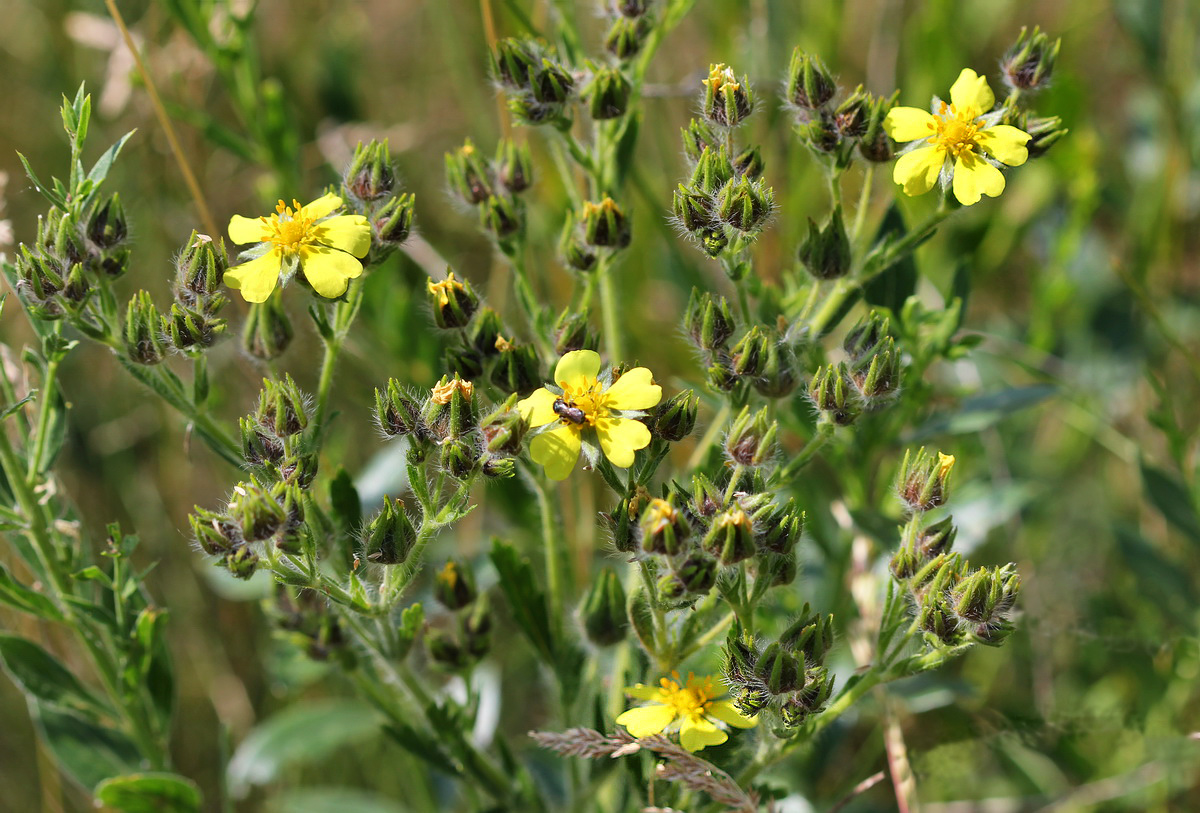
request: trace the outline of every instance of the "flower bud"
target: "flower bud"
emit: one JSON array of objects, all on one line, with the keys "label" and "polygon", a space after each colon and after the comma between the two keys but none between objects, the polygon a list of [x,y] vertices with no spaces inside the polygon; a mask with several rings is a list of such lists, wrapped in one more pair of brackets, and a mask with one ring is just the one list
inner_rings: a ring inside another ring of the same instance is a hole
[{"label": "flower bud", "polygon": [[822,664],[833,644],[833,616],[812,613],[810,606],[806,603],[798,616],[780,636],[780,643],[789,650],[801,654],[808,664]]},{"label": "flower bud", "polygon": [[675,220],[684,230],[694,233],[713,228],[715,224],[711,210],[711,196],[680,184],[674,193],[673,200],[673,212]]},{"label": "flower bud", "polygon": [[453,671],[463,670],[471,666],[471,659],[468,654],[449,632],[441,629],[431,629],[426,635],[426,644],[431,660],[443,667]]},{"label": "flower bud", "polygon": [[473,574],[470,569],[454,559],[449,559],[441,570],[435,575],[433,589],[435,598],[446,607],[452,611],[462,609],[474,601],[477,594]]},{"label": "flower bud", "polygon": [[65,280],[61,294],[65,301],[74,305],[82,304],[92,294],[92,285],[81,264],[77,264],[72,266]]},{"label": "flower bud", "polygon": [[296,484],[281,484],[272,490],[272,495],[282,504],[286,520],[276,539],[275,545],[281,552],[292,555],[301,555],[309,545],[309,539],[306,530],[303,492]]},{"label": "flower bud", "polygon": [[415,209],[415,196],[406,193],[396,197],[391,198],[373,214],[372,227],[377,242],[388,249],[394,248],[404,243],[410,235]]},{"label": "flower bud", "polygon": [[738,376],[751,377],[759,375],[764,359],[764,347],[769,341],[763,334],[762,326],[753,325],[742,337],[730,352],[733,372]]},{"label": "flower bud", "polygon": [[516,198],[510,195],[490,195],[485,202],[479,208],[481,226],[500,239],[510,236],[521,229],[523,222],[523,214]]},{"label": "flower bud", "polygon": [[301,433],[308,426],[309,418],[305,397],[290,375],[285,373],[285,379],[281,382],[265,378],[254,417],[260,425],[279,438],[284,438]]},{"label": "flower bud", "polygon": [[[502,337],[504,330],[503,321],[497,312],[491,308],[485,306],[478,309],[468,325],[466,338],[471,348],[479,354],[480,358],[493,356],[500,352],[504,341]],[[479,373],[475,374],[466,377],[477,377]]]},{"label": "flower bud", "polygon": [[487,594],[482,594],[470,607],[469,612],[462,618],[460,627],[465,649],[470,656],[477,660],[487,655],[491,648],[493,621],[490,605]]},{"label": "flower bud", "polygon": [[850,269],[852,260],[850,243],[844,226],[841,208],[837,206],[824,228],[819,228],[813,220],[809,218],[809,232],[804,242],[799,249],[799,259],[814,278],[821,280],[828,280],[843,277]]},{"label": "flower bud", "polygon": [[125,214],[117,194],[113,194],[105,203],[94,210],[87,224],[87,235],[91,242],[101,250],[115,247],[125,241],[128,232]]},{"label": "flower bud", "polygon": [[634,19],[643,17],[647,12],[651,4],[652,0],[614,0],[615,11],[624,17]]},{"label": "flower bud", "polygon": [[189,515],[188,519],[195,541],[207,555],[224,555],[243,542],[239,526],[227,514],[214,512],[195,505],[194,513]]},{"label": "flower bud", "polygon": [[873,309],[855,325],[846,335],[843,342],[843,347],[852,362],[856,362],[877,352],[881,344],[889,335],[889,329],[890,323],[888,317]]},{"label": "flower bud", "polygon": [[888,336],[873,355],[861,359],[849,368],[849,375],[865,407],[870,409],[885,405],[900,389],[902,373],[900,355],[892,338]]},{"label": "flower bud", "polygon": [[631,93],[630,83],[619,69],[610,67],[596,70],[590,82],[583,92],[583,96],[588,103],[590,116],[596,120],[605,120],[619,118],[626,113]]},{"label": "flower bud", "polygon": [[427,281],[427,289],[435,323],[440,328],[447,330],[466,327],[479,305],[479,299],[468,280],[457,280],[453,271],[448,270],[446,279],[436,282],[431,278]]},{"label": "flower bud", "polygon": [[248,542],[256,542],[272,537],[287,518],[282,507],[257,483],[247,483],[243,482],[234,487],[234,497],[230,501],[227,509],[230,516],[238,525],[242,538]]},{"label": "flower bud", "polygon": [[734,420],[726,436],[724,444],[725,452],[734,463],[746,466],[760,466],[771,456],[778,427],[776,421],[768,421],[766,406],[752,416],[748,407],[744,407]]},{"label": "flower bud", "polygon": [[806,517],[805,513],[796,509],[795,498],[790,498],[784,506],[769,503],[752,516],[760,532],[756,541],[760,549],[782,554],[790,553],[803,535]]},{"label": "flower bud", "polygon": [[642,543],[642,549],[648,553],[666,555],[675,555],[683,551],[691,532],[691,527],[686,518],[667,500],[655,498],[650,500],[641,516],[638,527]]},{"label": "flower bud", "polygon": [[959,554],[942,554],[920,566],[908,583],[909,592],[919,604],[935,600],[940,601],[943,594],[961,579],[964,564]]},{"label": "flower bud", "polygon": [[417,540],[418,532],[401,501],[384,496],[382,510],[367,524],[364,536],[367,560],[380,565],[394,565],[403,563],[409,555]]},{"label": "flower bud", "polygon": [[458,437],[451,437],[442,442],[440,449],[439,465],[451,476],[459,480],[465,480],[475,470],[476,464],[480,462],[481,458],[480,452],[473,443]]},{"label": "flower bud", "polygon": [[1052,40],[1036,26],[1031,33],[1023,26],[1016,42],[1007,52],[1001,62],[1001,69],[1004,83],[1012,90],[1038,90],[1045,87],[1049,84],[1061,44],[1061,39]]},{"label": "flower bud", "polygon": [[771,699],[771,695],[766,691],[748,686],[742,686],[733,697],[733,705],[743,714],[750,717],[755,716],[767,706]]},{"label": "flower bud", "polygon": [[315,453],[302,454],[294,453],[286,456],[279,466],[280,475],[285,482],[296,485],[301,488],[308,488],[311,484],[317,473],[319,465],[319,456]]},{"label": "flower bud", "polygon": [[257,358],[268,361],[280,356],[290,344],[294,335],[293,327],[284,310],[280,296],[274,294],[266,302],[251,305],[243,331],[242,340],[244,349]]},{"label": "flower bud", "polygon": [[687,128],[680,129],[685,154],[689,160],[694,163],[699,161],[705,149],[715,153],[724,146],[724,139],[717,136],[709,124],[702,120],[692,119]]},{"label": "flower bud", "polygon": [[693,288],[685,313],[684,326],[693,344],[701,350],[710,351],[723,347],[736,329],[736,324],[728,303],[724,297],[715,298],[710,291],[700,292],[698,288]]},{"label": "flower bud", "polygon": [[529,428],[528,423],[516,409],[517,395],[513,393],[507,400],[481,421],[480,426],[487,451],[498,455],[515,456],[521,453],[523,439]]},{"label": "flower bud", "polygon": [[751,180],[756,180],[762,175],[765,165],[760,148],[756,146],[746,148],[740,153],[731,159],[732,166],[738,177]]},{"label": "flower bud", "polygon": [[353,158],[343,174],[342,189],[346,196],[360,203],[369,203],[388,196],[396,183],[388,143],[385,138],[383,141],[372,140],[364,146],[361,142],[357,144]]},{"label": "flower bud", "polygon": [[780,708],[781,720],[785,727],[794,728],[803,724],[807,719],[821,710],[832,695],[834,680],[825,667],[813,667],[806,670],[803,688],[795,692],[785,699]]},{"label": "flower bud", "polygon": [[590,270],[595,266],[597,259],[594,249],[585,243],[582,236],[577,228],[578,224],[574,217],[569,217],[566,222],[562,239],[560,245],[564,263],[570,268],[578,271],[585,272]]},{"label": "flower bud", "polygon": [[842,143],[842,136],[836,125],[832,114],[827,111],[822,110],[812,116],[809,121],[797,125],[796,132],[802,141],[816,151],[826,153],[834,153]]},{"label": "flower bud", "polygon": [[756,667],[756,676],[771,695],[787,694],[800,688],[803,684],[803,662],[782,647],[779,642],[773,642],[767,646],[759,658]]},{"label": "flower bud", "polygon": [[826,416],[837,426],[846,426],[851,424],[861,415],[861,408],[857,401],[857,397],[848,381],[848,372],[843,362],[835,366],[818,368],[809,385],[808,395],[815,408]]},{"label": "flower bud", "polygon": [[493,74],[498,81],[510,89],[517,90],[529,88],[530,74],[538,63],[537,47],[531,42],[514,38],[506,38],[498,41],[495,45],[491,56]]},{"label": "flower bud", "polygon": [[883,123],[888,113],[897,103],[899,96],[898,91],[890,97],[876,97],[868,94],[865,117],[865,127],[859,141],[859,152],[867,160],[878,163],[890,162],[894,156],[893,143],[883,127]]},{"label": "flower bud", "polygon": [[756,551],[754,540],[755,534],[753,524],[748,515],[738,507],[724,511],[716,515],[709,530],[702,543],[704,550],[717,557],[722,565],[728,567],[753,555]]},{"label": "flower bud", "polygon": [[599,203],[585,202],[582,209],[581,220],[583,224],[585,242],[590,246],[618,249],[628,246],[631,240],[631,225],[627,217],[613,200],[607,196]]},{"label": "flower bud", "polygon": [[243,545],[236,548],[226,556],[224,565],[231,575],[239,579],[245,580],[251,578],[257,570],[259,559],[258,555],[248,547]]},{"label": "flower bud", "polygon": [[735,182],[731,180],[724,185],[718,195],[717,202],[717,216],[725,223],[744,235],[753,236],[761,232],[774,207],[774,199],[773,190],[761,181],[751,181],[744,177]]},{"label": "flower bud", "polygon": [[727,637],[723,650],[724,662],[724,673],[727,683],[732,686],[756,682],[755,672],[759,654],[752,641],[748,641],[742,630],[740,623],[736,622]]},{"label": "flower bud", "polygon": [[130,269],[131,253],[125,246],[103,251],[98,261],[99,271],[109,279],[114,280],[121,277]]},{"label": "flower bud", "polygon": [[267,433],[253,420],[242,416],[239,420],[239,426],[242,454],[243,460],[250,466],[260,466],[266,463],[274,464],[282,460],[284,453],[283,444],[274,436]]},{"label": "flower bud", "polygon": [[530,91],[535,101],[544,105],[562,105],[570,99],[574,86],[574,80],[569,72],[562,65],[547,58],[541,58],[541,64],[530,72]]},{"label": "flower bud", "polygon": [[628,627],[628,619],[626,607],[626,595],[619,578],[611,569],[605,568],[600,573],[586,596],[580,611],[585,631],[589,640],[597,646],[610,646],[624,640]]},{"label": "flower bud", "polygon": [[944,504],[949,496],[949,480],[955,461],[954,457],[938,452],[936,457],[926,452],[923,446],[915,455],[908,451],[902,464],[898,487],[900,497],[912,511],[927,511]]},{"label": "flower bud", "polygon": [[172,344],[176,349],[185,350],[192,348],[206,349],[211,346],[226,329],[226,322],[222,319],[209,319],[203,314],[188,308],[181,307],[178,303],[173,303],[169,315],[162,318],[162,330],[170,339]]},{"label": "flower bud", "polygon": [[1026,117],[1020,128],[1030,135],[1031,139],[1026,145],[1030,157],[1035,158],[1044,155],[1050,147],[1070,131],[1062,127],[1062,121],[1060,117],[1053,117]]},{"label": "flower bud", "polygon": [[756,569],[757,577],[765,580],[770,587],[782,587],[791,584],[798,574],[799,564],[795,552],[783,553],[768,552],[760,553],[757,559]]},{"label": "flower bud", "polygon": [[647,37],[652,29],[650,21],[644,17],[632,17],[622,16],[614,20],[604,39],[604,48],[619,60],[630,60],[640,52]]},{"label": "flower bud", "polygon": [[556,355],[561,356],[568,352],[586,349],[596,351],[599,346],[599,337],[596,331],[590,327],[587,311],[579,311],[566,308],[558,317],[553,328],[554,344]]},{"label": "flower bud", "polygon": [[480,471],[485,477],[495,480],[508,479],[516,475],[516,463],[514,458],[488,454],[484,456]]},{"label": "flower bud", "polygon": [[19,247],[21,253],[16,263],[19,285],[25,301],[43,301],[60,292],[66,283],[57,262],[34,253],[23,244]]},{"label": "flower bud", "polygon": [[529,188],[533,181],[532,157],[528,145],[519,145],[511,139],[505,138],[498,143],[494,166],[497,180],[511,193],[519,193]]},{"label": "flower bud", "polygon": [[933,645],[953,646],[961,641],[962,632],[958,621],[943,601],[939,598],[921,604],[917,614],[917,623],[924,633],[927,641]]},{"label": "flower bud", "polygon": [[398,381],[392,377],[388,382],[385,390],[375,389],[376,409],[376,422],[388,436],[401,436],[425,433],[426,428],[421,416],[421,405],[417,400],[402,389]]},{"label": "flower bud", "polygon": [[675,583],[682,592],[677,598],[687,595],[693,596],[702,595],[710,591],[716,583],[718,572],[718,564],[716,560],[702,553],[694,552],[685,559],[681,564],[674,566],[672,574],[663,579],[674,579]]},{"label": "flower bud", "polygon": [[957,534],[957,529],[953,524],[952,517],[948,516],[922,529],[916,536],[916,551],[926,560],[934,558],[944,553],[950,552]]},{"label": "flower bud", "polygon": [[862,85],[858,85],[853,92],[837,105],[833,112],[833,123],[839,134],[844,139],[856,138],[863,135],[866,131],[870,97],[864,90]]},{"label": "flower bud", "polygon": [[[701,248],[709,258],[714,259],[719,257],[729,245],[729,237],[721,227],[702,231],[697,235],[700,241]],[[735,276],[731,270],[730,275],[731,280],[737,281],[742,276]],[[748,264],[740,263],[737,268],[748,268]]]},{"label": "flower bud", "polygon": [[753,111],[753,94],[748,81],[745,75],[739,83],[732,69],[723,64],[715,64],[710,66],[709,78],[702,81],[705,87],[702,99],[702,112],[709,121],[724,127],[736,127]]},{"label": "flower bud", "polygon": [[791,393],[797,385],[796,362],[794,354],[789,344],[781,339],[764,336],[760,350],[759,373],[750,381],[758,393],[769,398],[781,398]]},{"label": "flower bud", "polygon": [[125,347],[128,357],[137,364],[146,365],[156,365],[164,359],[166,350],[161,334],[162,320],[148,292],[141,290],[128,303],[125,325]]},{"label": "flower bud", "polygon": [[836,91],[836,85],[833,77],[820,59],[804,52],[800,47],[795,47],[789,66],[786,91],[786,97],[789,102],[802,109],[813,110],[822,106],[832,99]]},{"label": "flower bud", "polygon": [[724,146],[715,147],[706,147],[702,150],[690,177],[688,188],[694,195],[717,196],[721,191],[734,177],[734,167]]},{"label": "flower bud", "polygon": [[477,426],[477,419],[473,399],[474,387],[473,382],[462,380],[456,373],[453,378],[444,375],[431,390],[431,397],[426,403],[422,415],[423,422],[440,438],[458,438],[468,434]]},{"label": "flower bud", "polygon": [[494,194],[493,183],[489,170],[484,159],[470,139],[467,139],[463,146],[454,151],[445,154],[445,166],[447,180],[451,188],[465,202],[472,205],[484,202]]},{"label": "flower bud", "polygon": [[671,442],[677,442],[690,435],[695,426],[698,410],[699,400],[691,389],[679,393],[654,409],[651,431],[653,435]]},{"label": "flower bud", "polygon": [[531,345],[510,345],[507,349],[502,350],[491,373],[491,382],[504,393],[527,394],[540,386],[542,380],[540,364],[535,348]]},{"label": "flower bud", "polygon": [[948,599],[953,613],[965,622],[975,625],[989,625],[1004,621],[1014,605],[1020,589],[1020,577],[1013,564],[998,568],[981,568],[961,579],[950,591]]}]

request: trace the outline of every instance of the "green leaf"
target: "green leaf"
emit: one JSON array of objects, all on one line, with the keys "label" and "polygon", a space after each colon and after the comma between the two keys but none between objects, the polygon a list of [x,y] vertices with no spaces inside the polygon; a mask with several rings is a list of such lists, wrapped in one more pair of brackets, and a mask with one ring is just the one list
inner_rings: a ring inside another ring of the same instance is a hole
[{"label": "green leaf", "polygon": [[227,768],[227,777],[231,792],[238,799],[244,797],[252,786],[265,784],[274,780],[285,767],[319,761],[350,744],[364,739],[380,730],[381,720],[376,711],[364,703],[350,700],[328,700],[289,707],[271,717],[251,731],[235,752]]},{"label": "green leaf", "polygon": [[657,646],[653,611],[645,591],[638,584],[630,594],[628,601],[628,613],[631,624],[640,642],[645,650],[652,655],[656,655]]},{"label": "green leaf", "polygon": [[399,802],[375,793],[343,787],[305,787],[286,791],[268,800],[266,807],[267,813],[346,813],[350,811],[357,813],[404,813],[410,809]]},{"label": "green leaf", "polygon": [[555,647],[545,595],[537,585],[529,560],[521,557],[513,546],[497,538],[493,540],[493,545],[490,557],[499,575],[499,585],[507,600],[517,624],[545,662],[551,665],[555,663]]},{"label": "green leaf", "polygon": [[95,787],[94,796],[98,802],[123,813],[188,813],[201,810],[201,794],[197,785],[186,777],[169,773],[141,773],[107,779]]},{"label": "green leaf", "polygon": [[16,581],[4,566],[0,564],[0,601],[19,610],[35,615],[44,619],[58,621],[62,619],[61,613],[50,598],[27,587]]},{"label": "green leaf", "polygon": [[1200,520],[1194,500],[1184,483],[1172,473],[1154,466],[1142,458],[1140,466],[1145,495],[1169,523],[1190,538],[1194,542],[1200,543]]},{"label": "green leaf", "polygon": [[344,534],[352,534],[356,532],[362,523],[362,510],[361,499],[350,475],[344,467],[339,467],[330,485],[331,510],[335,520]]},{"label": "green leaf", "polygon": [[0,421],[6,419],[19,411],[19,409],[34,398],[39,390],[33,389],[24,397],[0,410]]},{"label": "green leaf", "polygon": [[86,788],[93,788],[106,779],[135,772],[139,766],[140,756],[135,744],[122,732],[96,723],[74,713],[59,710],[36,702],[33,706],[35,723],[63,769]]},{"label": "green leaf", "polygon": [[1136,529],[1126,525],[1118,525],[1115,529],[1117,544],[1123,568],[1133,575],[1139,586],[1139,595],[1154,596],[1153,606],[1159,612],[1170,617],[1174,623],[1185,629],[1192,629],[1197,598],[1196,590],[1187,575],[1185,563],[1169,558],[1160,550],[1143,538]]},{"label": "green leaf", "polygon": [[0,633],[0,657],[5,667],[16,683],[29,695],[42,703],[60,707],[92,711],[101,705],[58,660],[37,644],[21,637]]},{"label": "green leaf", "polygon": [[410,754],[422,760],[434,768],[450,776],[458,776],[461,771],[444,749],[438,739],[417,727],[398,721],[386,725],[384,731],[401,747]]},{"label": "green leaf", "polygon": [[33,184],[35,189],[54,206],[62,211],[66,211],[68,207],[64,196],[61,194],[52,190],[44,184],[41,181],[34,172],[29,162],[25,156],[18,151],[17,154],[25,170],[27,176]]},{"label": "green leaf", "polygon": [[1030,385],[971,397],[963,400],[957,409],[935,413],[904,439],[906,443],[918,442],[941,435],[975,433],[994,425],[1015,412],[1038,404],[1056,393],[1056,388],[1050,385]]},{"label": "green leaf", "polygon": [[136,128],[126,133],[113,144],[97,161],[87,175],[87,179],[97,186],[107,177],[112,165],[129,139],[136,133]]},{"label": "green leaf", "polygon": [[[913,254],[909,252],[898,258],[863,285],[863,295],[868,304],[889,308],[893,314],[898,315],[907,299],[915,293],[918,279],[918,272]],[[886,212],[879,229],[876,244],[886,245],[905,236],[908,231],[897,203],[893,203]]]}]

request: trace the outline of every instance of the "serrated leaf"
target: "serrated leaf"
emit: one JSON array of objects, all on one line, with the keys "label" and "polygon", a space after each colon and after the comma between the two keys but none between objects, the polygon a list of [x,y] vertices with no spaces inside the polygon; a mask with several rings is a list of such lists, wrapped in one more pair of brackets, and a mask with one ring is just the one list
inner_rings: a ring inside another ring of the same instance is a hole
[{"label": "serrated leaf", "polygon": [[1200,517],[1191,494],[1182,481],[1170,472],[1154,466],[1143,459],[1140,464],[1141,476],[1146,497],[1170,524],[1190,538],[1194,542],[1200,543]]},{"label": "serrated leaf", "polygon": [[96,787],[94,793],[97,802],[122,813],[190,813],[201,810],[201,794],[198,786],[186,777],[169,773],[142,773],[116,777],[105,780]]},{"label": "serrated leaf", "polygon": [[57,659],[37,644],[27,639],[12,635],[0,633],[0,660],[15,682],[29,695],[42,703],[58,707],[93,712],[102,705],[79,683],[77,678]]},{"label": "serrated leaf", "polygon": [[101,725],[72,712],[57,709],[46,704],[34,703],[33,707],[35,724],[63,769],[85,788],[94,788],[107,778],[134,773],[139,766],[140,756],[135,744],[121,731]]},{"label": "serrated leaf", "polygon": [[352,743],[360,741],[379,731],[382,720],[374,709],[362,702],[350,700],[329,700],[290,707],[274,715],[252,730],[235,752],[227,768],[227,777],[231,793],[237,798],[243,798],[253,786],[271,782],[287,767],[316,762]]},{"label": "serrated leaf", "polygon": [[545,662],[551,665],[555,664],[555,644],[544,592],[538,587],[529,561],[519,555],[513,546],[497,538],[493,542],[490,557],[499,575],[499,585],[506,598],[517,624]]}]

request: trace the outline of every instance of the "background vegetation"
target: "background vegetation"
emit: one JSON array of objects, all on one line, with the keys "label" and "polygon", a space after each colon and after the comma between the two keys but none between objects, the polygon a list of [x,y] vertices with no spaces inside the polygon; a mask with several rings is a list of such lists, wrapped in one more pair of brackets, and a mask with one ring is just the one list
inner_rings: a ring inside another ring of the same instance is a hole
[{"label": "background vegetation", "polygon": [[[1044,158],[1013,176],[1005,195],[964,212],[917,254],[924,274],[945,292],[960,265],[971,272],[968,326],[984,339],[971,359],[935,371],[964,398],[913,437],[958,454],[960,548],[983,565],[1015,559],[1025,577],[1018,631],[1004,650],[976,649],[952,668],[893,687],[919,796],[933,810],[1035,810],[1200,810],[1200,638],[1200,536],[1196,436],[1200,413],[1200,12],[1186,0],[967,0],[750,1],[701,3],[669,37],[656,60],[633,178],[634,243],[617,270],[633,356],[655,370],[695,371],[696,361],[675,328],[691,285],[724,285],[720,270],[675,236],[667,221],[671,192],[683,168],[678,138],[709,62],[725,61],[751,77],[763,100],[753,123],[785,226],[769,231],[755,250],[760,270],[793,265],[799,222],[826,207],[823,179],[777,104],[777,86],[795,44],[822,55],[841,79],[914,105],[946,87],[963,65],[989,74],[1021,26],[1038,24],[1064,40],[1055,82],[1039,99],[1039,110],[1061,116],[1072,132]],[[238,120],[207,59],[183,36],[158,2],[122,2],[124,16],[140,37],[218,224],[286,191],[305,200],[331,182],[360,138],[387,136],[407,190],[416,193],[420,239],[368,280],[362,328],[350,337],[334,400],[345,421],[325,463],[359,471],[365,500],[386,490],[386,448],[366,427],[373,387],[390,376],[428,386],[442,373],[421,290],[422,269],[451,264],[501,301],[507,289],[491,246],[446,191],[440,156],[468,136],[490,147],[504,127],[487,73],[488,37],[477,0],[443,2],[262,0],[256,31],[262,74],[276,79],[287,119],[276,122],[285,163],[257,154],[203,123]],[[180,694],[173,743],[177,768],[216,797],[227,755],[256,723],[287,704],[344,695],[339,680],[274,636],[259,608],[260,584],[232,584],[194,552],[185,528],[188,511],[224,497],[226,465],[188,438],[180,421],[127,382],[106,352],[91,345],[73,355],[63,372],[74,417],[60,470],[89,527],[117,519],[143,537],[140,558],[159,561],[149,586],[169,612]],[[139,132],[108,180],[126,205],[136,244],[136,266],[123,284],[166,298],[175,251],[199,222],[144,94],[100,0],[8,0],[0,38],[0,74],[7,78],[0,122],[0,169],[8,174],[4,213],[17,240],[31,238],[41,201],[25,180],[14,151],[20,148],[36,167],[60,167],[69,156],[57,116],[58,98],[87,80],[97,108],[92,143],[105,145],[135,126]],[[83,810],[87,797],[61,780],[34,738],[20,693],[0,677],[0,809]],[[789,767],[823,809],[882,764],[882,733],[848,719]],[[277,781],[294,786],[358,785],[402,801],[410,759],[382,740],[367,735],[331,760],[281,765]],[[227,417],[246,412],[262,372],[233,340],[212,356]],[[535,187],[530,243],[544,247],[546,298],[556,298],[556,238],[564,192],[549,181]],[[303,331],[281,364],[310,392],[317,372],[317,342]],[[488,544],[479,527],[494,520],[476,513],[438,544],[470,557]],[[505,672],[505,712],[521,725],[539,688]],[[14,307],[0,323],[0,339],[15,348],[30,338]],[[885,782],[846,809],[890,809],[895,803]],[[588,43],[602,36],[587,1],[574,5]],[[518,31],[508,3],[493,0],[498,34]],[[279,804],[288,810],[319,810],[319,793]],[[543,2],[512,2],[540,23],[550,11]],[[574,517],[585,528],[594,514],[585,502]]]}]

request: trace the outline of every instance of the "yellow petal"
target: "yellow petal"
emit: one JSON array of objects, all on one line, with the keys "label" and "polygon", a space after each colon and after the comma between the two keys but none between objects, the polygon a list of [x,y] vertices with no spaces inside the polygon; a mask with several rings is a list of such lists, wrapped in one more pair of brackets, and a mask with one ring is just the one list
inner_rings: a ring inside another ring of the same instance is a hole
[{"label": "yellow petal", "polygon": [[301,268],[305,277],[319,295],[328,298],[335,298],[342,295],[346,290],[350,279],[358,277],[363,271],[362,263],[346,252],[317,245],[308,245],[301,249]]},{"label": "yellow petal", "polygon": [[564,424],[556,428],[534,436],[530,443],[530,455],[534,462],[543,466],[546,474],[551,480],[565,480],[574,468],[581,449],[581,439],[578,431]]},{"label": "yellow petal", "polygon": [[624,712],[616,719],[616,723],[625,726],[631,736],[641,738],[660,733],[675,720],[676,713],[673,706],[655,704],[647,706],[630,709]]},{"label": "yellow petal", "polygon": [[601,358],[596,352],[589,350],[570,351],[561,357],[555,369],[555,382],[564,389],[569,386],[575,389],[587,389],[598,375],[601,365]]},{"label": "yellow petal", "polygon": [[636,451],[650,444],[651,436],[647,427],[639,421],[623,418],[606,418],[596,422],[596,431],[603,453],[617,467],[628,468],[634,461]]},{"label": "yellow petal", "polygon": [[648,686],[641,683],[631,687],[624,687],[625,694],[633,698],[641,700],[659,700],[662,692],[661,687],[657,686]]},{"label": "yellow petal", "polygon": [[365,257],[371,246],[371,230],[367,219],[360,215],[344,215],[327,219],[314,227],[314,238],[317,242],[349,253],[358,258]]},{"label": "yellow petal", "polygon": [[995,99],[985,77],[977,75],[975,71],[964,68],[950,90],[951,102],[959,113],[965,113],[969,110],[974,110],[974,116],[982,115],[992,109]]},{"label": "yellow petal", "polygon": [[235,244],[243,244],[265,242],[267,229],[260,218],[249,218],[239,215],[234,215],[230,220],[228,231],[231,241]]},{"label": "yellow petal", "polygon": [[884,130],[893,139],[899,142],[913,141],[931,136],[936,133],[936,120],[929,112],[917,108],[900,106],[892,108],[887,114],[883,123]]},{"label": "yellow petal", "polygon": [[265,302],[277,285],[281,269],[282,259],[278,251],[270,251],[260,257],[229,269],[225,273],[223,279],[229,287],[240,291],[246,302],[258,303]]},{"label": "yellow petal", "polygon": [[518,401],[516,406],[521,415],[528,420],[531,427],[538,427],[554,421],[559,417],[553,412],[553,405],[558,396],[546,389],[542,388],[535,391],[527,398]]},{"label": "yellow petal", "polygon": [[752,728],[758,725],[758,719],[743,715],[730,701],[724,700],[713,702],[707,709],[708,716],[715,718],[729,725],[740,728]]},{"label": "yellow petal", "polygon": [[625,372],[607,391],[607,403],[612,408],[624,410],[643,410],[657,405],[662,399],[662,388],[654,383],[651,371],[644,367],[638,367]]},{"label": "yellow petal", "polygon": [[996,125],[980,132],[976,138],[981,147],[989,154],[1003,163],[1012,166],[1019,166],[1026,162],[1028,155],[1028,151],[1025,145],[1031,139],[1031,135],[1015,127],[1007,125]]},{"label": "yellow petal", "polygon": [[898,159],[893,171],[893,178],[896,183],[902,185],[906,194],[911,196],[923,194],[929,191],[937,180],[945,159],[944,152],[934,147],[922,147],[901,155]]},{"label": "yellow petal", "polygon": [[1005,180],[1001,171],[974,153],[965,153],[957,159],[955,164],[952,187],[956,198],[964,205],[971,205],[979,201],[983,194],[994,197],[1001,194],[1005,187]]},{"label": "yellow petal", "polygon": [[336,195],[329,193],[302,207],[300,212],[296,212],[296,220],[305,217],[317,220],[327,216],[342,205],[342,199]]},{"label": "yellow petal", "polygon": [[686,716],[680,728],[680,743],[687,751],[696,752],[709,745],[718,745],[728,741],[728,735],[722,730],[716,727],[712,722],[697,714]]}]

